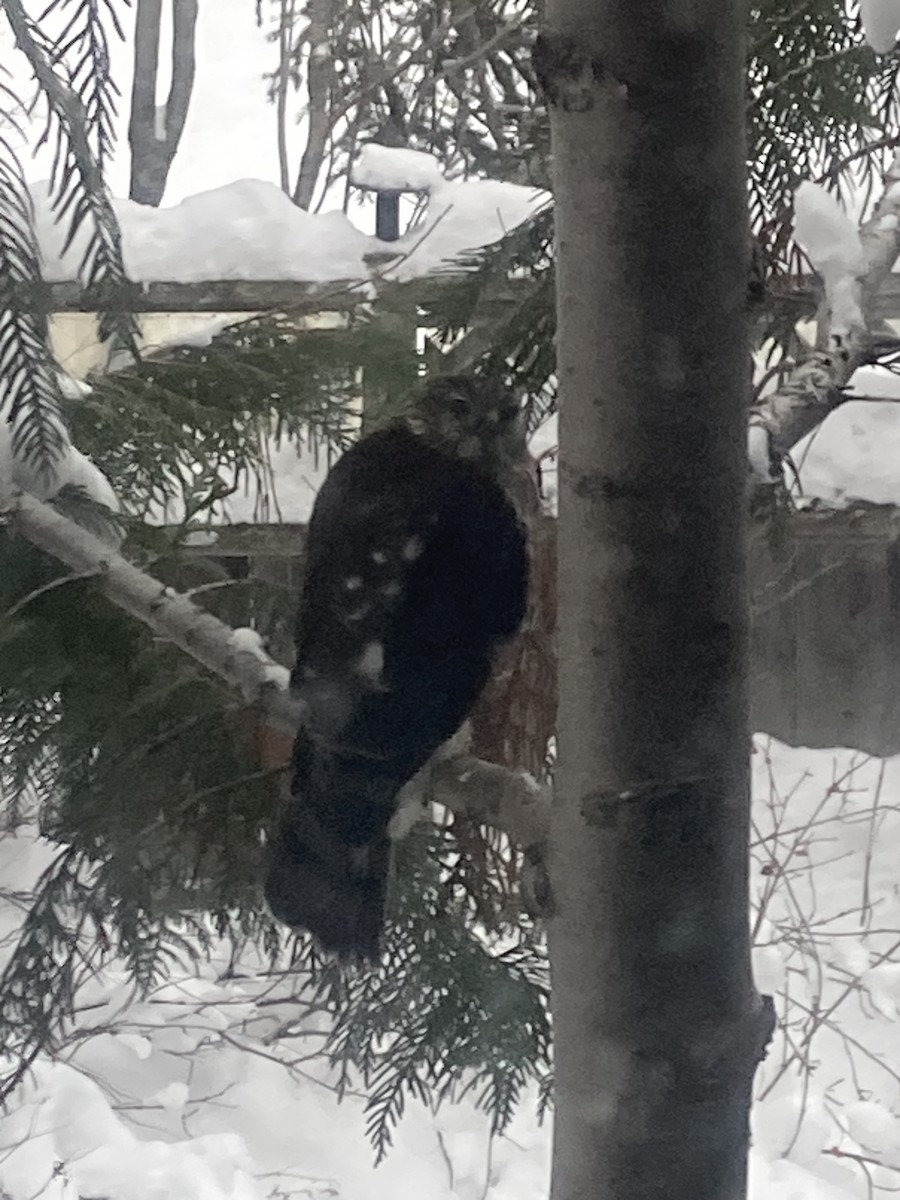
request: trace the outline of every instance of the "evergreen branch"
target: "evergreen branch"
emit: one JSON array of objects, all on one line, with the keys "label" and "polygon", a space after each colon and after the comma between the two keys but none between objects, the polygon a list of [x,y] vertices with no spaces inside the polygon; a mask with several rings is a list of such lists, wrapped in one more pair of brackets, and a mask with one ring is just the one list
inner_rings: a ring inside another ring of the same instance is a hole
[{"label": "evergreen branch", "polygon": [[[113,603],[241,693],[246,702],[260,705],[266,724],[275,733],[292,734],[300,720],[300,706],[287,691],[287,671],[258,647],[235,637],[235,631],[186,597],[136,568],[104,542],[32,496],[18,492],[0,510],[0,520],[74,572],[95,577],[95,585]],[[514,841],[529,846],[543,839],[549,817],[548,795],[530,776],[467,756],[436,762],[430,783],[433,798],[455,813],[504,829]]]},{"label": "evergreen branch", "polygon": [[[49,107],[51,125],[56,122],[56,148],[51,176],[54,211],[58,219],[68,218],[69,226],[62,254],[68,251],[88,217],[92,225],[78,270],[86,286],[100,298],[99,334],[102,341],[116,335],[136,356],[137,327],[133,316],[121,302],[129,284],[122,259],[121,236],[111,199],[103,178],[101,160],[91,147],[91,116],[71,74],[66,78],[56,72],[64,70],[58,47],[49,42],[32,19],[25,12],[21,0],[4,0],[4,10],[20,51],[25,55]],[[106,135],[96,134],[106,146]]]},{"label": "evergreen branch", "polygon": [[17,288],[41,280],[40,257],[34,230],[32,202],[19,159],[9,141],[0,136],[0,378],[3,382],[0,398],[0,419],[12,423],[12,448],[15,455],[35,464],[42,475],[51,477],[65,442],[60,414],[61,399],[56,368],[50,352],[47,315],[36,308],[25,311],[17,298]]},{"label": "evergreen branch", "polygon": [[389,905],[385,954],[376,968],[361,973],[332,962],[319,962],[307,942],[300,959],[311,978],[306,1004],[329,1012],[335,1019],[324,1050],[345,1088],[361,1077],[368,1095],[366,1129],[379,1158],[384,1156],[408,1096],[426,1097],[435,1105],[470,1094],[490,1112],[495,1132],[506,1126],[516,1099],[528,1079],[543,1079],[550,1043],[547,961],[542,943],[526,925],[507,931],[514,941],[503,950],[472,934],[465,899],[448,882],[446,858],[455,848],[446,830],[421,825],[398,845],[397,886]]},{"label": "evergreen branch", "polygon": [[111,601],[239,691],[248,702],[263,701],[269,715],[296,727],[298,710],[286,693],[287,671],[262,652],[251,649],[234,640],[234,630],[180,594],[137,569],[103,541],[32,496],[18,492],[0,512],[12,529],[77,573],[95,574],[97,587]]},{"label": "evergreen branch", "polygon": [[[74,10],[55,42],[56,57],[62,59],[74,54],[75,64],[71,74],[71,85],[83,99],[86,125],[98,166],[102,172],[115,147],[115,120],[120,92],[110,74],[109,42],[103,20],[103,10],[119,40],[124,40],[124,34],[113,0],[52,0],[38,20],[42,22],[52,12]],[[126,6],[130,6],[130,0],[125,0]]]},{"label": "evergreen branch", "polygon": [[[89,867],[84,853],[70,847],[64,849],[41,876],[15,948],[0,977],[0,1028],[5,1032],[7,1048],[16,1053],[19,1063],[31,1061],[35,1053],[51,1044],[72,1012],[83,957],[81,952],[85,927],[90,920],[98,920]],[[5,1104],[20,1080],[20,1070],[16,1068],[0,1079],[0,1105]],[[37,992],[33,984],[36,963],[46,963],[48,967],[44,986]],[[66,947],[62,953],[55,956],[47,949],[60,946]]]}]

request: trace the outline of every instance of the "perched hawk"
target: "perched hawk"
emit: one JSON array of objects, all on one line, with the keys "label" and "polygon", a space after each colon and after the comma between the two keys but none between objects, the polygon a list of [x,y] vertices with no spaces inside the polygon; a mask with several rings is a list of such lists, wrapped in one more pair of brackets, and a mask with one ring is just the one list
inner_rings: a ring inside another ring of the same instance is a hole
[{"label": "perched hawk", "polygon": [[336,463],[319,492],[310,522],[292,682],[305,713],[294,747],[291,801],[272,844],[266,891],[272,914],[290,926],[310,931],[325,950],[368,959],[378,954],[390,857],[390,828],[403,787],[465,720],[488,682],[497,649],[516,633],[525,612],[529,569],[525,530],[507,488],[523,457],[523,433],[517,401],[495,385],[468,377],[445,377],[427,383],[408,416],[388,429],[364,437]]}]

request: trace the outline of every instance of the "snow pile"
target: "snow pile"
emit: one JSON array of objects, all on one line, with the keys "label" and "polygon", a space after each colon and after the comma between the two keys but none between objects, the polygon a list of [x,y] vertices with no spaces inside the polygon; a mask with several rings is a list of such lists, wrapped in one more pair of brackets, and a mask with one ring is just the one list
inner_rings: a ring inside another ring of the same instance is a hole
[{"label": "snow pile", "polygon": [[[112,966],[81,989],[73,1034],[52,1061],[43,1058],[20,1088],[0,1130],[0,1188],[13,1200],[65,1200],[76,1194],[122,1200],[259,1200],[280,1195],[315,1200],[546,1200],[551,1131],[537,1123],[533,1096],[526,1097],[507,1136],[492,1139],[487,1119],[467,1100],[432,1110],[410,1101],[387,1160],[375,1170],[365,1131],[364,1097],[352,1082],[341,1104],[329,1068],[316,1053],[326,1027],[322,1016],[304,1015],[295,980],[269,972],[248,953],[237,965],[214,943],[212,955],[137,1001],[123,973]],[[895,847],[900,839],[900,758],[881,763],[846,750],[810,751],[755,739],[751,888],[754,910],[755,969],[760,986],[775,994],[781,1025],[756,1082],[750,1200],[864,1200],[875,1189],[896,1187],[900,1162],[900,949]],[[24,912],[23,895],[52,857],[49,847],[24,831],[0,839],[0,965]]]},{"label": "snow pile", "polygon": [[894,48],[898,31],[900,27],[900,0],[860,0],[860,13],[867,43],[877,54],[889,54]]},{"label": "snow pile", "polygon": [[[468,1100],[433,1112],[411,1099],[387,1160],[375,1170],[361,1093],[351,1083],[343,1103],[338,1098],[335,1075],[315,1053],[326,1027],[322,1016],[301,1017],[294,979],[270,975],[266,962],[248,956],[232,965],[228,948],[219,946],[207,962],[200,953],[198,975],[185,970],[137,1001],[122,972],[111,968],[80,991],[74,1034],[53,1061],[43,1058],[19,1090],[0,1130],[0,1192],[13,1200],[68,1200],[74,1194],[115,1200],[259,1200],[275,1196],[314,1200],[423,1200],[546,1200],[549,1165],[549,1139],[535,1118],[535,1096],[527,1099],[505,1138],[491,1138],[489,1119]],[[9,948],[9,935],[23,916],[22,895],[51,856],[26,832],[0,839],[0,965]],[[228,967],[235,966],[239,978],[225,978]]]},{"label": "snow pile", "polygon": [[[118,1116],[100,1086],[81,1071],[61,1063],[41,1064],[35,1072],[32,1106],[35,1110],[34,1135],[46,1137],[56,1160],[65,1164],[65,1176],[80,1196],[115,1197],[119,1200],[159,1200],[176,1195],[187,1200],[254,1200],[259,1194],[250,1173],[251,1163],[242,1139],[234,1134],[210,1134],[173,1141],[139,1138]],[[155,1097],[161,1107],[181,1111],[184,1103],[177,1103],[178,1085],[171,1085]]]},{"label": "snow pile", "polygon": [[[346,216],[338,212],[313,215],[295,206],[275,184],[254,180],[242,180],[192,196],[169,208],[153,208],[125,199],[113,200],[122,233],[123,257],[128,276],[137,281],[163,280],[183,283],[210,280],[298,280],[316,282],[365,279],[363,257],[375,240],[358,231]],[[67,222],[57,223],[49,204],[46,185],[33,188],[36,212],[36,228],[44,259],[45,278],[52,280],[74,279],[88,238],[87,227],[82,228],[69,250],[63,254]]]},{"label": "snow pile", "polygon": [[805,181],[796,190],[794,200],[794,236],[823,280],[831,311],[831,333],[842,333],[865,325],[856,294],[856,279],[865,269],[864,252],[856,225],[842,210],[836,198],[819,185]]},{"label": "snow pile", "polygon": [[[424,275],[468,252],[501,238],[548,200],[546,194],[513,184],[482,180],[459,182],[444,180],[436,160],[425,154],[369,145],[361,156],[356,178],[424,186],[430,190],[429,208],[421,225],[399,242],[386,243],[359,230],[343,212],[309,213],[295,206],[275,184],[245,179],[188,197],[170,208],[153,208],[122,199],[113,200],[121,230],[125,267],[132,280],[186,283],[219,280],[297,281],[322,284],[359,281],[362,288],[372,275],[365,257],[374,254],[382,263],[386,252],[403,256],[401,270],[390,275],[405,279]],[[44,184],[33,186],[37,232],[48,280],[75,280],[89,234],[83,226],[70,248],[63,254],[67,222],[56,223]]]}]

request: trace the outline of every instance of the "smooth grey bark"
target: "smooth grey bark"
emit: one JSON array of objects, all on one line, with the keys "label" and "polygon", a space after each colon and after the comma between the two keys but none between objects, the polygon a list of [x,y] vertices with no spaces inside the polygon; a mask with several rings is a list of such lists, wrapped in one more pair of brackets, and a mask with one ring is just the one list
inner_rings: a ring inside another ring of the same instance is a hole
[{"label": "smooth grey bark", "polygon": [[134,74],[128,136],[131,150],[130,199],[151,206],[158,206],[162,200],[170,168],[182,136],[193,87],[195,68],[195,29],[199,0],[171,0],[173,11],[172,75],[167,101],[161,110],[157,111],[156,92],[160,46],[161,0],[137,0],[135,37]]},{"label": "smooth grey bark", "polygon": [[560,444],[559,586],[560,748],[548,860],[555,912],[550,927],[556,1086],[552,1200],[736,1200],[744,1195],[752,1078],[770,1032],[771,1010],[756,996],[751,977],[748,910],[749,740],[746,680],[748,610],[745,576],[747,343],[744,313],[747,267],[743,116],[745,12],[739,0],[550,0],[533,61],[550,107],[556,206]]}]

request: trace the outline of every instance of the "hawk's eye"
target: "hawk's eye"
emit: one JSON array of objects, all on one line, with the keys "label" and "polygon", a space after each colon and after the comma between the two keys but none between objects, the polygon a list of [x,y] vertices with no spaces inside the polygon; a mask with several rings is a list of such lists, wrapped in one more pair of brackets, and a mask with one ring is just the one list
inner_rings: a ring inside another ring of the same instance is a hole
[{"label": "hawk's eye", "polygon": [[469,399],[463,392],[452,392],[449,398],[451,407],[456,415],[465,415],[469,407]]}]

